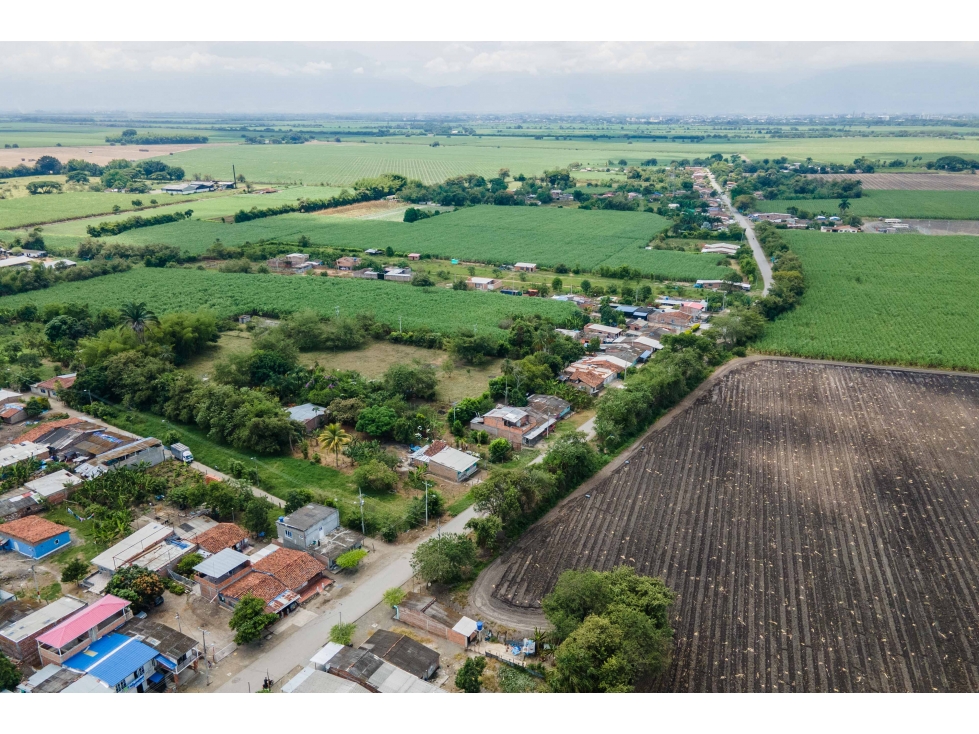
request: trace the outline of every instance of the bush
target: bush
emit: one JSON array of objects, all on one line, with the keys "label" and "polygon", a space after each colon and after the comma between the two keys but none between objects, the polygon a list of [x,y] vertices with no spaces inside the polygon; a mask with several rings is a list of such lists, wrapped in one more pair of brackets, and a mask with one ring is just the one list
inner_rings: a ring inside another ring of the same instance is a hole
[{"label": "bush", "polygon": [[356,623],[336,624],[330,630],[330,641],[342,645],[351,645],[352,636],[356,628]]},{"label": "bush", "polygon": [[175,569],[176,573],[185,577],[192,578],[194,573],[193,568],[204,560],[202,556],[198,553],[192,553],[182,558],[178,563]]},{"label": "bush", "polygon": [[397,474],[378,460],[372,460],[357,468],[354,473],[354,480],[358,488],[363,491],[380,493],[394,491],[397,484]]},{"label": "bush", "polygon": [[489,443],[489,460],[493,463],[502,463],[507,461],[511,458],[513,450],[509,441],[504,438],[498,438]]},{"label": "bush", "polygon": [[387,606],[395,607],[402,603],[406,596],[406,593],[399,587],[392,587],[384,592],[383,601]]},{"label": "bush", "polygon": [[359,565],[360,561],[368,554],[368,551],[362,548],[353,549],[342,554],[338,557],[335,562],[338,567],[344,570],[349,570],[356,569]]},{"label": "bush", "polygon": [[479,693],[481,690],[481,677],[486,666],[486,658],[482,656],[469,658],[457,672],[455,680],[456,687],[467,693]]}]

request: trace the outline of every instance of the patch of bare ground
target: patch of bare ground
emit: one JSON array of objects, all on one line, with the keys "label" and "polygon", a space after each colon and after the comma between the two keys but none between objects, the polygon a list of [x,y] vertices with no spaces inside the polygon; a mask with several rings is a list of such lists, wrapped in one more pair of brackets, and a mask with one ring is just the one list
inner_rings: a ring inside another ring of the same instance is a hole
[{"label": "patch of bare ground", "polygon": [[0,166],[12,168],[23,163],[27,163],[43,156],[53,156],[63,163],[71,159],[80,159],[100,165],[104,165],[115,159],[138,160],[182,152],[204,147],[215,147],[228,144],[192,144],[188,145],[152,145],[140,146],[136,145],[116,146],[103,145],[68,147],[47,147],[0,149]]},{"label": "patch of bare ground", "polygon": [[861,181],[863,190],[921,190],[944,191],[966,191],[979,190],[979,175],[946,173],[874,173],[870,174],[813,174],[811,178],[837,180],[856,179]]},{"label": "patch of bare ground", "polygon": [[315,213],[322,216],[334,216],[356,218],[363,217],[400,208],[404,210],[405,204],[395,201],[384,200],[363,202],[346,206],[322,210]]},{"label": "patch of bare ground", "polygon": [[787,360],[754,359],[722,371],[590,485],[575,493],[536,525],[476,582],[470,601],[491,619],[495,611],[530,624],[540,621],[540,602],[565,569],[635,566],[642,574],[662,576],[678,595],[672,619],[676,632],[673,662],[660,687],[674,691],[979,691],[976,635],[979,617],[979,380],[974,376]]}]

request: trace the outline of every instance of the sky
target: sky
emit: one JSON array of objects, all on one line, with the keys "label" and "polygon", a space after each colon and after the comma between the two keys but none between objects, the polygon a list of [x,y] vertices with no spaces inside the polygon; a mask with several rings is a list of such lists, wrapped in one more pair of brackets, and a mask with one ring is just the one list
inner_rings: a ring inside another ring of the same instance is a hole
[{"label": "sky", "polygon": [[836,113],[979,114],[979,43],[892,43],[568,42],[206,43],[139,42],[41,43],[4,42],[0,44],[0,112],[188,112],[234,114],[443,114],[466,113],[788,115]]}]

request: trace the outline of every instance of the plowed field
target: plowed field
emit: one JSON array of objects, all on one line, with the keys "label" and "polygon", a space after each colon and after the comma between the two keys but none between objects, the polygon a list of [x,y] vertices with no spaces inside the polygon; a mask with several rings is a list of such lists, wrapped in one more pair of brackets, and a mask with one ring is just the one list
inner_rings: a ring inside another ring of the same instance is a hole
[{"label": "plowed field", "polygon": [[856,179],[862,181],[862,188],[868,190],[922,190],[945,191],[968,191],[979,190],[979,176],[969,174],[913,173],[874,173],[872,174],[816,174],[811,177],[821,179]]},{"label": "plowed field", "polygon": [[645,438],[627,459],[595,485],[582,488],[530,530],[474,587],[473,599],[492,619],[494,611],[530,618],[563,569],[631,564],[644,574],[659,575],[679,594],[673,611],[677,645],[664,689],[683,691],[978,691],[979,605],[979,379],[967,376],[765,359],[738,366],[707,383],[687,408]]}]

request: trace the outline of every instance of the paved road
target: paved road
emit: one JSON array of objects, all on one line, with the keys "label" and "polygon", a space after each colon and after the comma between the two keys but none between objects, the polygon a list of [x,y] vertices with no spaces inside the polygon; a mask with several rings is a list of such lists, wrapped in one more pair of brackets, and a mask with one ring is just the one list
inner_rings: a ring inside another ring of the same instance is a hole
[{"label": "paved road", "polygon": [[[431,534],[403,547],[400,554],[368,578],[357,582],[357,586],[346,596],[330,604],[329,608],[316,618],[297,630],[218,689],[219,693],[247,692],[249,682],[253,690],[259,690],[267,671],[273,680],[277,681],[298,665],[306,665],[311,656],[328,641],[330,628],[342,618],[346,623],[354,622],[381,603],[383,594],[387,589],[400,586],[408,581],[413,575],[410,563],[410,557],[417,545],[435,535],[434,528]],[[470,507],[441,527],[443,532],[454,533],[463,531],[464,525],[477,513]]]},{"label": "paved road", "polygon": [[729,195],[723,188],[719,186],[713,174],[708,171],[708,175],[712,185],[719,194],[724,205],[738,225],[744,228],[750,245],[763,278],[763,295],[768,295],[772,282],[772,274],[771,265],[767,258],[758,241],[753,228],[753,223],[734,208]]}]

